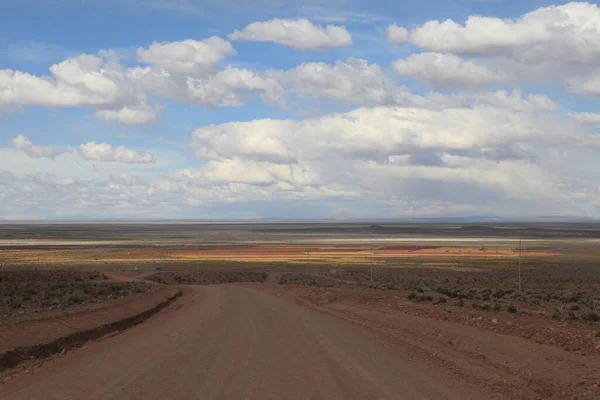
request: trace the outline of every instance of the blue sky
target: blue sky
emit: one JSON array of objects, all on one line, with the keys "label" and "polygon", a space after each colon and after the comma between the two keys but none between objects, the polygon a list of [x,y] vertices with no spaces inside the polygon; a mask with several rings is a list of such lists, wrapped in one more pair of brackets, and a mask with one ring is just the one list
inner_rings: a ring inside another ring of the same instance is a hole
[{"label": "blue sky", "polygon": [[317,1],[257,0],[241,1],[147,0],[27,0],[0,4],[0,159],[0,219],[307,218],[398,218],[420,216],[496,215],[523,218],[540,215],[600,216],[599,128],[600,124],[600,8],[594,2],[431,0],[408,2],[345,0]]}]

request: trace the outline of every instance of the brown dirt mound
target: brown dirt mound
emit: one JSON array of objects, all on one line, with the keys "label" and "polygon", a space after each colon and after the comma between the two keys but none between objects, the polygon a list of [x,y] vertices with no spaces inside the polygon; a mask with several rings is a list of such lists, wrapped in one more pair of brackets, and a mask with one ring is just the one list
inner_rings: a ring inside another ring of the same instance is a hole
[{"label": "brown dirt mound", "polygon": [[[35,359],[44,359],[56,354],[82,345],[86,342],[97,339],[112,332],[121,331],[141,323],[167,306],[183,294],[178,290],[165,290],[158,292],[154,292],[152,296],[146,298],[134,305],[125,308],[117,309],[112,308],[86,314],[69,316],[69,317],[19,326],[11,332],[2,332],[3,340],[0,346],[9,349],[0,354],[0,373],[25,361]],[[12,347],[16,341],[10,337],[19,336],[22,344]],[[39,337],[41,324],[45,329],[41,338]]]}]

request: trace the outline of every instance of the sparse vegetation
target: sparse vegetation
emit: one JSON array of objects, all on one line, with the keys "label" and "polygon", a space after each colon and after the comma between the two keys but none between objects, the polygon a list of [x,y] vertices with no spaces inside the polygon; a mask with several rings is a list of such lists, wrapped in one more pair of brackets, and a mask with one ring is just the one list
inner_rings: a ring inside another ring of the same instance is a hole
[{"label": "sparse vegetation", "polygon": [[555,309],[552,315],[552,319],[557,320],[558,320],[562,319],[562,315],[559,310],[557,310]]},{"label": "sparse vegetation", "polygon": [[569,321],[570,320],[575,321],[573,320],[578,320],[578,318],[577,314],[571,311],[568,314]]},{"label": "sparse vegetation", "polygon": [[138,282],[132,283],[87,283],[75,280],[70,282],[58,282],[54,281],[40,282],[0,282],[0,315],[7,315],[15,311],[32,312],[38,312],[50,309],[58,308],[62,309],[85,303],[96,303],[146,292],[151,288],[151,284]]},{"label": "sparse vegetation", "polygon": [[594,311],[590,311],[588,312],[587,312],[582,315],[582,319],[586,321],[592,322],[596,322],[600,320],[600,316],[596,313]]},{"label": "sparse vegetation", "polygon": [[[250,282],[256,282],[260,283],[265,281],[267,277],[267,272],[241,271],[227,271],[211,270],[209,271],[161,271],[152,275],[149,280],[157,283],[173,285],[184,285],[188,284],[199,285]],[[304,274],[286,274],[280,278],[280,284],[297,285],[303,285],[323,287],[333,287],[335,282],[324,278],[316,277]]]}]

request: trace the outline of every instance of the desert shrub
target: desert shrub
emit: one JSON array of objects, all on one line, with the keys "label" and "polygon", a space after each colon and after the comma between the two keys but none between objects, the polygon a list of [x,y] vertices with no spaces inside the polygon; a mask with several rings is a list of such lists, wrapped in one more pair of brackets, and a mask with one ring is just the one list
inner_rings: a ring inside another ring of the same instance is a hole
[{"label": "desert shrub", "polygon": [[456,305],[460,307],[464,307],[465,304],[464,299],[460,298],[456,303]]},{"label": "desert shrub", "polygon": [[162,284],[165,284],[165,281],[160,277],[156,275],[154,275],[148,278],[151,281]]},{"label": "desert shrub", "polygon": [[582,319],[583,319],[590,322],[596,322],[600,320],[600,316],[594,312],[592,311],[590,311],[582,315]]},{"label": "desert shrub", "polygon": [[553,312],[552,317],[552,319],[556,320],[560,320],[562,317],[562,313],[561,315],[560,311],[555,309]]},{"label": "desert shrub", "polygon": [[438,304],[443,304],[447,302],[447,299],[444,297],[441,296],[433,303],[437,305]]},{"label": "desert shrub", "polygon": [[570,310],[575,311],[576,311],[580,310],[580,306],[575,304],[576,305],[572,305],[570,308]]},{"label": "desert shrub", "polygon": [[512,313],[513,313],[513,314],[517,312],[517,310],[515,306],[514,305],[510,305],[507,309],[507,312]]},{"label": "desert shrub", "polygon": [[486,303],[487,304],[483,304],[481,307],[481,309],[487,311],[491,310],[491,306],[490,305]]},{"label": "desert shrub", "polygon": [[23,305],[21,300],[16,298],[10,298],[7,303],[8,306],[13,309],[17,309],[22,307],[22,305]]},{"label": "desert shrub", "polygon": [[569,321],[570,320],[577,320],[578,318],[577,314],[573,313],[575,312],[570,311],[568,314]]},{"label": "desert shrub", "polygon": [[495,304],[493,308],[493,310],[497,312],[502,310],[501,306],[499,304]]},{"label": "desert shrub", "polygon": [[84,297],[77,293],[73,293],[73,294],[68,295],[66,299],[66,303],[69,305],[79,304],[85,301]]},{"label": "desert shrub", "polygon": [[413,301],[417,299],[418,297],[416,293],[415,292],[411,292],[408,296],[409,301],[410,300],[414,300]]}]

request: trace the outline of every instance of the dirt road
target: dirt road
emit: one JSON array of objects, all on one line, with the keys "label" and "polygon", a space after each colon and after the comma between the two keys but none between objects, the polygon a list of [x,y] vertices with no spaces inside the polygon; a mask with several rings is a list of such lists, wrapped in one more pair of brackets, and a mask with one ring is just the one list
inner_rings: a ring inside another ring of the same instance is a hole
[{"label": "dirt road", "polygon": [[457,379],[442,368],[434,368],[384,342],[373,334],[347,322],[303,307],[249,286],[190,287],[181,308],[169,310],[146,323],[120,334],[89,345],[0,386],[0,398],[5,399],[312,399],[489,399],[498,396]]}]

